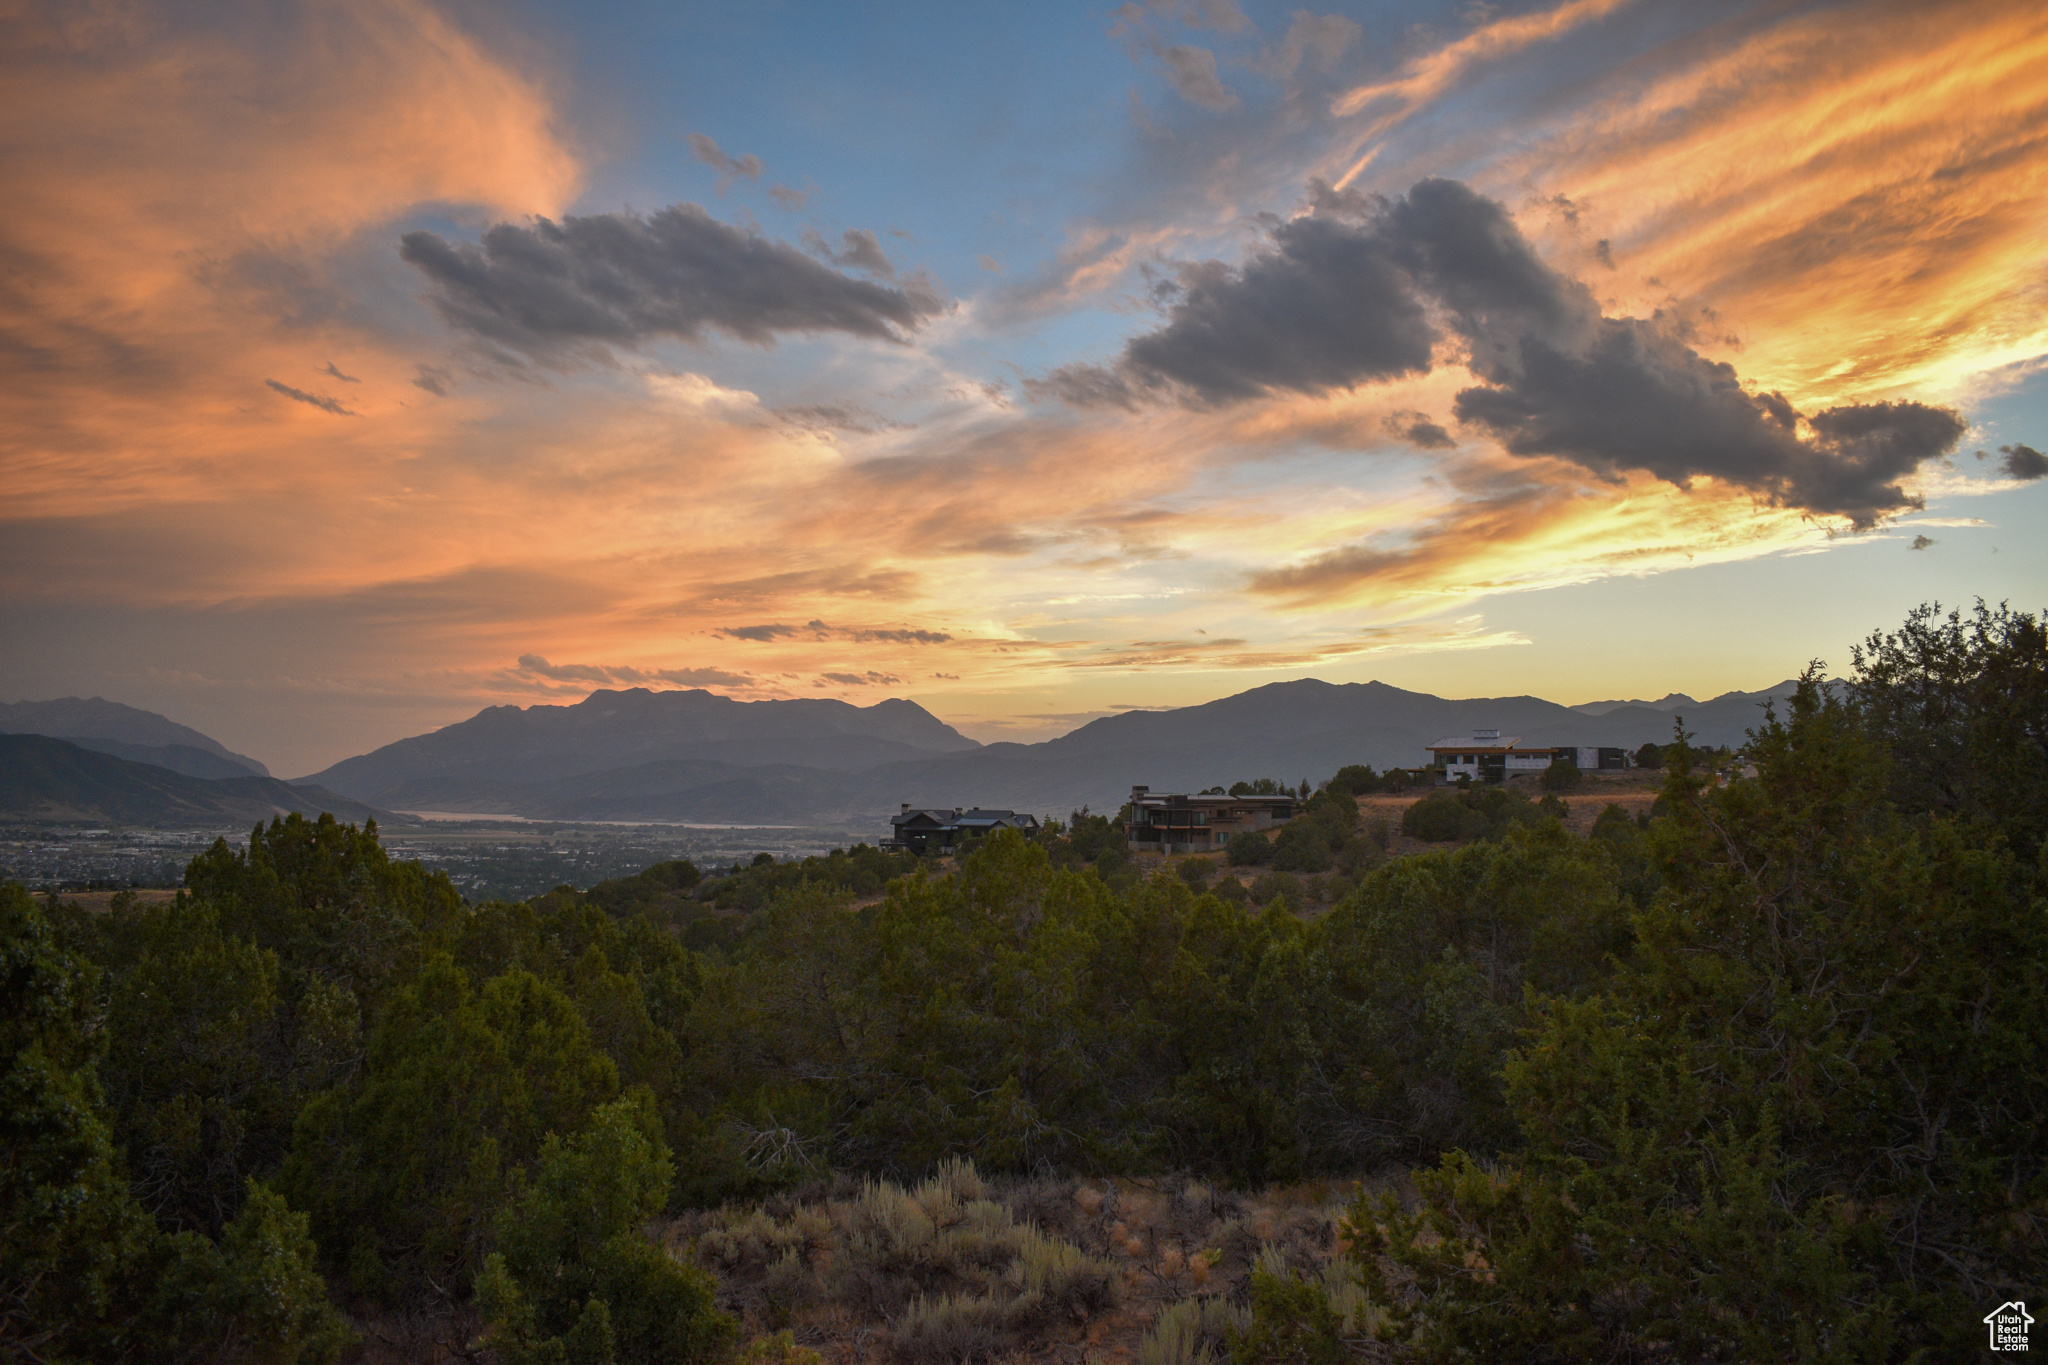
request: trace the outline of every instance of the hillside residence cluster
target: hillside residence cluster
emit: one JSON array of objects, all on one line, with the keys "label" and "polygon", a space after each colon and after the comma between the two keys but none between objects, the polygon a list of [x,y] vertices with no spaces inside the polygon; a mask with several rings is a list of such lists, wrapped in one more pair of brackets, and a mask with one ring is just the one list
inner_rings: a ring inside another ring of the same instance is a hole
[{"label": "hillside residence cluster", "polygon": [[1010,810],[919,808],[903,802],[899,814],[890,818],[891,836],[880,843],[884,850],[907,850],[921,855],[952,853],[957,845],[973,837],[986,836],[1000,829],[1016,829],[1028,835],[1038,832],[1039,822],[1035,817]]},{"label": "hillside residence cluster", "polygon": [[[1133,785],[1125,814],[1125,837],[1143,852],[1200,853],[1224,849],[1235,835],[1271,829],[1294,818],[1301,804],[1295,795],[1249,795],[1153,793],[1147,785]],[[1466,736],[1446,737],[1427,747],[1439,782],[1449,784],[1463,777],[1494,782],[1522,773],[1539,774],[1561,757],[1583,770],[1620,770],[1633,766],[1633,758],[1625,748],[1604,746],[1527,746],[1519,736],[1503,737],[1497,729],[1479,729]],[[967,838],[1007,827],[1035,833],[1039,824],[1033,817],[1006,810],[914,808],[906,802],[891,820],[892,834],[881,847],[921,853],[949,853]]]}]

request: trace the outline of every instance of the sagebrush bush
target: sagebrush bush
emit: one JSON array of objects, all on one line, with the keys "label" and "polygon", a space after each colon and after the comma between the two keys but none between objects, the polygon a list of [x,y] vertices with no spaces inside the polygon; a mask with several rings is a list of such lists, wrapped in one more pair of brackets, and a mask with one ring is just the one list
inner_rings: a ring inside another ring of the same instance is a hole
[{"label": "sagebrush bush", "polygon": [[887,1180],[866,1180],[848,1197],[792,1206],[780,1217],[766,1208],[734,1209],[715,1216],[694,1240],[699,1258],[726,1277],[729,1294],[758,1319],[779,1327],[797,1309],[823,1303],[894,1321],[898,1353],[910,1361],[977,1361],[1059,1324],[1076,1324],[1116,1306],[1121,1284],[1114,1266],[1049,1230],[1073,1218],[1075,1184],[1070,1181],[1029,1182],[1012,1194],[1027,1215],[1021,1219],[994,1194],[970,1162],[954,1160],[911,1189]]},{"label": "sagebrush bush", "polygon": [[898,1357],[911,1365],[952,1365],[956,1362],[978,1362],[990,1359],[1008,1342],[1010,1333],[1004,1305],[991,1300],[967,1295],[953,1295],[932,1299],[921,1298],[913,1301],[896,1325],[895,1346]]},{"label": "sagebrush bush", "polygon": [[1187,1299],[1162,1308],[1153,1328],[1141,1339],[1136,1353],[1137,1365],[1218,1365],[1227,1358],[1227,1343],[1233,1330],[1241,1331],[1245,1323],[1241,1310],[1234,1309],[1226,1298],[1211,1295]]}]

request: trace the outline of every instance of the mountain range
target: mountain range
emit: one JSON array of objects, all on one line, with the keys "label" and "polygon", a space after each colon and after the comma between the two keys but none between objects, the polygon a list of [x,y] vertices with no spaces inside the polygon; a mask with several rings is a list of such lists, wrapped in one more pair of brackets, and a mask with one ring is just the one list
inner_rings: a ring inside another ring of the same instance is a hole
[{"label": "mountain range", "polygon": [[504,815],[557,820],[748,824],[879,823],[902,804],[1010,808],[1039,813],[1117,809],[1135,783],[1161,791],[1192,791],[1251,777],[1320,781],[1348,763],[1408,768],[1426,763],[1428,743],[1491,728],[1531,745],[1639,746],[1669,740],[1679,720],[1701,745],[1740,745],[1768,700],[1789,698],[1794,682],[1697,701],[1677,692],[1657,701],[1606,701],[1571,707],[1527,696],[1451,700],[1378,683],[1339,684],[1303,679],[1267,685],[1197,706],[1109,715],[1042,744],[977,743],[907,699],[860,706],[829,699],[741,701],[704,691],[598,690],[574,705],[497,706],[437,731],[401,740],[286,784],[197,731],[149,713],[95,699],[0,705],[0,729],[65,728],[98,733],[31,744],[23,733],[0,736],[0,813],[22,817],[168,823],[322,809],[356,820],[382,811]]},{"label": "mountain range", "polygon": [[54,737],[29,734],[0,734],[0,818],[71,823],[81,822],[157,826],[259,822],[293,810],[312,817],[324,811],[351,822],[391,818],[386,813],[322,788],[293,786],[271,777],[247,773],[219,778],[197,777],[155,764],[134,761]]},{"label": "mountain range", "polygon": [[1575,704],[1568,709],[1590,716],[1604,716],[1614,711],[1629,707],[1635,707],[1667,712],[1699,707],[1700,703],[1688,695],[1674,692],[1657,701],[1633,700],[1612,700]]},{"label": "mountain range", "polygon": [[1754,693],[1732,692],[1700,703],[1676,693],[1658,702],[1591,703],[1592,711],[1528,697],[1449,700],[1380,683],[1336,684],[1304,679],[1268,685],[1202,705],[1105,717],[1043,744],[976,743],[907,700],[862,707],[826,700],[740,702],[702,691],[599,690],[574,706],[490,707],[472,719],[350,759],[303,779],[392,810],[515,815],[554,819],[788,823],[882,818],[902,804],[990,806],[1059,813],[1077,808],[1116,809],[1134,783],[1160,790],[1194,790],[1251,776],[1319,780],[1347,763],[1413,767],[1428,761],[1424,746],[1442,737],[1493,727],[1530,743],[1629,747],[1668,740],[1679,716],[1700,744],[1741,744],[1767,699],[1789,697],[1792,681]]}]

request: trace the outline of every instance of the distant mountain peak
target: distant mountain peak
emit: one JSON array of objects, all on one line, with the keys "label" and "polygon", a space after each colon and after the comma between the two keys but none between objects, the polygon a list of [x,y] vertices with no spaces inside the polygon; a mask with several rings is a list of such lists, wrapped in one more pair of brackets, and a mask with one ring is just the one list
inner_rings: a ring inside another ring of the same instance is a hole
[{"label": "distant mountain peak", "polygon": [[834,698],[798,698],[745,701],[700,689],[655,689],[597,689],[576,703],[486,708],[466,721],[387,745],[306,778],[362,800],[381,800],[386,792],[423,790],[421,783],[480,782],[551,782],[587,773],[673,761],[717,762],[738,768],[796,764],[837,771],[852,771],[885,763],[979,749],[979,745],[907,698],[888,698],[863,707]]},{"label": "distant mountain peak", "polygon": [[162,758],[132,754],[130,745],[169,750],[182,749],[203,751],[261,777],[270,775],[261,762],[232,751],[208,735],[155,713],[98,697],[82,698],[76,696],[0,705],[0,733],[45,735],[56,739],[110,741],[129,757],[160,763]]},{"label": "distant mountain peak", "polygon": [[298,787],[252,773],[210,779],[88,748],[60,738],[27,733],[0,735],[0,813],[10,818],[73,823],[81,821],[160,826],[256,822],[291,809],[310,816],[327,810],[350,822],[379,817],[384,813],[325,790]]}]

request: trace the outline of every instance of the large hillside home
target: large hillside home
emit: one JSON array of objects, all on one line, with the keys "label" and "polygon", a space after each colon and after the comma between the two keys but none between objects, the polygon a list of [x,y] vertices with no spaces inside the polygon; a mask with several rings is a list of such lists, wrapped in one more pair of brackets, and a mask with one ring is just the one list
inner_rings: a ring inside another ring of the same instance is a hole
[{"label": "large hillside home", "polygon": [[1299,804],[1295,796],[1252,796],[1153,794],[1147,786],[1133,786],[1128,810],[1126,838],[1142,852],[1193,853],[1224,849],[1234,835],[1269,829],[1294,817]]},{"label": "large hillside home", "polygon": [[881,842],[882,849],[904,849],[921,855],[948,854],[969,838],[988,835],[1000,829],[1016,829],[1028,835],[1037,833],[1040,826],[1035,816],[1012,811],[975,808],[915,808],[904,802],[898,815],[890,817],[891,837]]},{"label": "large hillside home", "polygon": [[1561,756],[1583,770],[1620,769],[1631,766],[1627,751],[1620,748],[1592,746],[1527,746],[1520,736],[1503,737],[1497,729],[1474,730],[1470,736],[1449,736],[1427,746],[1439,782],[1454,783],[1461,777],[1494,782],[1522,773],[1540,773]]}]

